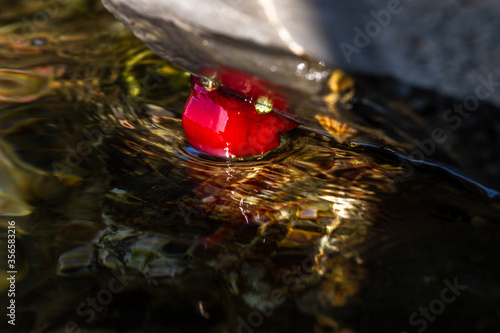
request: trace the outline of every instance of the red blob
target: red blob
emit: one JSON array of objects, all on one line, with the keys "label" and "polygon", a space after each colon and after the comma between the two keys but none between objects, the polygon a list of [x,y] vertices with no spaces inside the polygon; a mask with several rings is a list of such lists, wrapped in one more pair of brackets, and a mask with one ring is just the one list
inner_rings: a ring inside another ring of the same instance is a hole
[{"label": "red blob", "polygon": [[202,86],[198,78],[192,77],[191,93],[184,110],[182,119],[187,141],[195,148],[209,155],[228,158],[249,156],[262,154],[280,145],[280,135],[300,125],[274,112],[263,114],[257,113],[254,104],[220,90],[208,91]]}]

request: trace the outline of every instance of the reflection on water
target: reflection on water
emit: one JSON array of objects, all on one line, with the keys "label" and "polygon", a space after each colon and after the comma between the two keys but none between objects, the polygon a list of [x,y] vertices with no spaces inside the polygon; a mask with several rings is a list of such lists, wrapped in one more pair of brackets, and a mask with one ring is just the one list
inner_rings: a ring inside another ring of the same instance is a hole
[{"label": "reflection on water", "polygon": [[[16,327],[1,321],[2,330],[17,332],[270,332],[345,332],[418,331],[425,323],[427,332],[460,331],[465,327],[486,333],[498,327],[499,265],[494,254],[498,252],[500,203],[480,189],[440,169],[422,165],[408,178],[396,156],[372,147],[336,144],[333,140],[299,128],[287,134],[281,146],[258,160],[223,161],[199,154],[185,143],[179,115],[189,92],[189,76],[155,56],[103,10],[99,3],[76,1],[48,12],[34,0],[8,6],[0,15],[0,225],[6,233],[9,220],[16,220],[17,242]],[[431,321],[417,312],[441,295],[445,279],[468,286],[466,290],[442,311]],[[8,292],[6,260],[1,261],[1,294]],[[36,13],[50,13],[34,27],[27,25]],[[6,258],[6,238],[2,238],[1,251]]]}]

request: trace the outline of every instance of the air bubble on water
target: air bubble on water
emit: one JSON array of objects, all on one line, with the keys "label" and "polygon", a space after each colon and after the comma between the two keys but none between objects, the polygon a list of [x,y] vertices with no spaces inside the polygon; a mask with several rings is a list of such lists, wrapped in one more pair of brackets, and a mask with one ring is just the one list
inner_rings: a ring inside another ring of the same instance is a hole
[{"label": "air bubble on water", "polygon": [[301,63],[297,65],[295,74],[298,76],[300,76],[303,72],[306,67],[306,64],[305,63]]},{"label": "air bubble on water", "polygon": [[200,77],[200,81],[203,87],[208,91],[214,91],[220,88],[221,84],[220,80],[218,78],[214,77]]},{"label": "air bubble on water", "polygon": [[272,100],[265,96],[260,96],[257,100],[256,105],[255,103],[255,108],[258,114],[265,114],[271,112],[273,108],[273,104]]},{"label": "air bubble on water", "polygon": [[329,75],[328,71],[317,71],[313,69],[311,69],[308,74],[305,75],[305,78],[310,81],[316,81],[318,82],[322,80],[328,76]]}]

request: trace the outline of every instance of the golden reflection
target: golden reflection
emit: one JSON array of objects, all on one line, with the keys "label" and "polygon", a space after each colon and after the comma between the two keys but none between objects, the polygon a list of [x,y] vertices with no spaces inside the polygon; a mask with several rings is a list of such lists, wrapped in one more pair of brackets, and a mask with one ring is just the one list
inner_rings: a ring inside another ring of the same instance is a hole
[{"label": "golden reflection", "polygon": [[[273,226],[285,227],[286,232],[278,239],[276,253],[297,250],[314,257],[314,269],[309,275],[312,280],[303,280],[307,284],[316,281],[315,275],[323,277],[319,279],[322,292],[320,298],[334,306],[343,306],[347,299],[358,291],[364,279],[364,270],[355,248],[365,241],[371,223],[368,218],[376,208],[375,192],[393,192],[393,183],[386,168],[375,163],[369,157],[334,148],[306,135],[302,143],[294,148],[294,155],[270,157],[260,161],[235,163],[210,161],[199,159],[187,160],[186,164],[190,179],[195,185],[195,193],[200,199],[200,204],[207,215],[221,222],[222,234],[230,234],[229,230],[237,229],[243,225],[253,224],[259,226],[259,238],[266,238]],[[219,229],[215,242],[224,242]],[[290,272],[287,267],[281,273]],[[214,243],[209,236],[209,244]],[[314,150],[313,156],[307,153]]]},{"label": "golden reflection", "polygon": [[330,105],[335,105],[339,100],[343,103],[347,103],[353,98],[355,91],[355,82],[353,78],[347,74],[340,70],[334,70],[328,82],[328,84],[331,94],[325,97],[325,101]]},{"label": "golden reflection", "polygon": [[37,99],[47,91],[48,87],[48,79],[42,75],[38,75],[33,72],[17,70],[0,69],[0,105],[3,103],[10,102],[23,103],[32,101]]},{"label": "golden reflection", "polygon": [[326,104],[332,115],[316,115],[316,119],[321,126],[339,143],[343,143],[359,135],[359,131],[347,124],[336,120],[340,118],[336,108],[337,103],[342,103],[345,107],[350,107],[350,102],[354,96],[355,92],[355,83],[352,77],[340,70],[334,70],[330,77],[328,84],[330,91],[324,98]]}]

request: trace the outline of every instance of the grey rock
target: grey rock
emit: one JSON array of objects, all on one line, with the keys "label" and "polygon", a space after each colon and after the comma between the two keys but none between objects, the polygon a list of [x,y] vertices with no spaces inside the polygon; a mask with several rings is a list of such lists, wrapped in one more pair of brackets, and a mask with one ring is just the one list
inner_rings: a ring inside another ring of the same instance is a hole
[{"label": "grey rock", "polygon": [[[157,0],[104,0],[104,5],[157,53],[186,69],[195,72],[203,66],[216,67],[220,64],[257,75],[285,87],[299,89],[307,93],[317,93],[324,76],[297,75],[297,67],[307,59],[322,61],[330,68],[341,68],[348,71],[379,75],[389,75],[413,85],[431,89],[461,99],[474,92],[479,83],[477,79],[478,75],[498,77],[500,57],[500,6],[497,1],[465,2],[455,0],[439,1],[393,1],[369,0],[353,2],[278,0],[245,1],[239,0],[193,1]],[[491,96],[491,102],[500,105],[500,89]],[[315,66],[311,60],[308,66]]]}]

